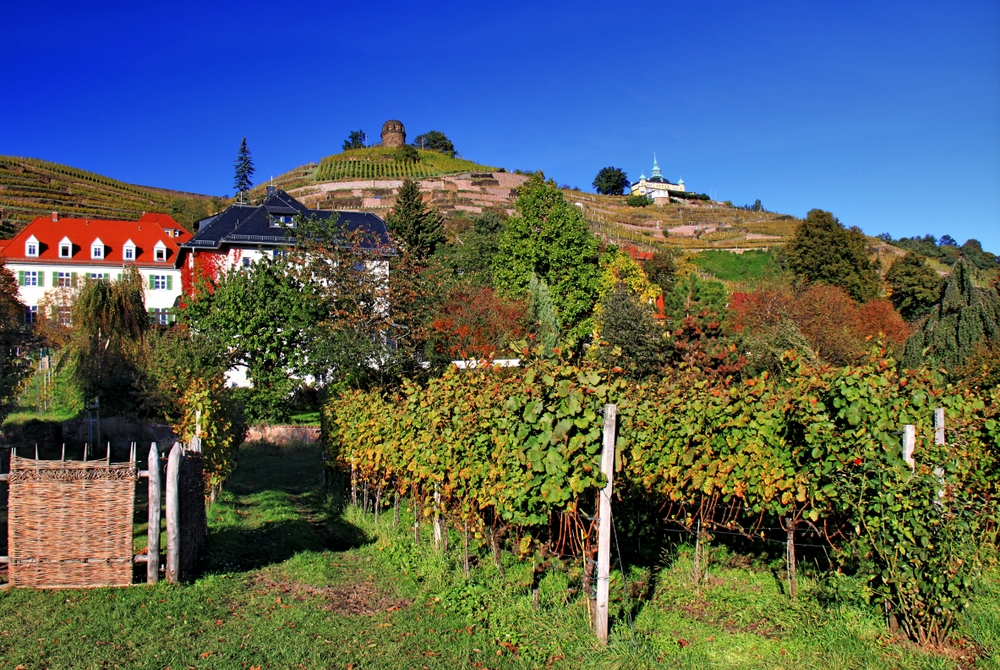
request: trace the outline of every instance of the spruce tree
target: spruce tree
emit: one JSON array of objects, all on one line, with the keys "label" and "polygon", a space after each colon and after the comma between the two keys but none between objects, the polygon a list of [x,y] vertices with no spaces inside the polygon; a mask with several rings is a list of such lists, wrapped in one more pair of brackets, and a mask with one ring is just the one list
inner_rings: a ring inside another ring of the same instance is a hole
[{"label": "spruce tree", "polygon": [[539,345],[546,356],[551,354],[558,342],[559,328],[556,310],[552,302],[548,287],[544,280],[540,280],[536,274],[532,273],[529,283],[528,298],[528,318]]},{"label": "spruce tree", "polygon": [[421,196],[418,182],[411,180],[405,180],[399,190],[392,213],[386,218],[386,224],[396,244],[418,261],[423,261],[434,252],[437,247],[446,241],[441,216],[436,212],[427,208]]},{"label": "spruce tree", "polygon": [[1000,339],[1000,295],[991,287],[980,287],[973,282],[975,270],[972,264],[963,257],[956,262],[940,293],[940,299],[920,329],[912,334],[907,341],[902,364],[909,368],[915,368],[925,364],[941,366],[950,371],[961,365],[980,346],[987,345]]},{"label": "spruce tree", "polygon": [[235,191],[239,193],[242,201],[242,195],[252,187],[252,176],[255,171],[245,136],[241,142],[237,158],[234,164],[235,169],[234,184]]},{"label": "spruce tree", "polygon": [[633,290],[624,282],[618,282],[614,287],[601,301],[601,308],[597,317],[602,345],[599,356],[608,364],[616,364],[627,370],[629,375],[636,378],[644,378],[658,371],[662,365],[664,357],[663,328],[656,323],[651,306],[641,302]]}]

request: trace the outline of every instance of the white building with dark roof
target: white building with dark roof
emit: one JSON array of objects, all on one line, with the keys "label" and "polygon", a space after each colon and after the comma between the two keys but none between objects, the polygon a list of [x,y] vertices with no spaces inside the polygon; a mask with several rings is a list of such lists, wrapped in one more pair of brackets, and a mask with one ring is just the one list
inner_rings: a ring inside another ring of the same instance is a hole
[{"label": "white building with dark roof", "polygon": [[632,185],[630,193],[633,195],[644,195],[654,200],[663,199],[669,200],[670,192],[684,192],[686,191],[683,179],[679,179],[678,183],[674,184],[663,177],[654,152],[654,161],[651,175],[648,179],[644,174],[640,174],[640,179]]}]

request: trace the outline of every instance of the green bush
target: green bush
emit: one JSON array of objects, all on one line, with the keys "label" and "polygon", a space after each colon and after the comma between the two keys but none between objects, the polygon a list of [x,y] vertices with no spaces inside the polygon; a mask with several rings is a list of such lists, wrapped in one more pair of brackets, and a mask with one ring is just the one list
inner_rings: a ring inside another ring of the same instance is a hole
[{"label": "green bush", "polygon": [[633,207],[645,207],[653,203],[652,199],[645,195],[639,194],[629,196],[626,200],[626,205]]}]

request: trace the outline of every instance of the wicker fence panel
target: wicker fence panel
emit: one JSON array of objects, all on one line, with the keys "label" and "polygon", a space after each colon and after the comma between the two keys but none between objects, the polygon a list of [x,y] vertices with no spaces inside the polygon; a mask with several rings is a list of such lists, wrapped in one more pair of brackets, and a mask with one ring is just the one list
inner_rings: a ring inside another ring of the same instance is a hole
[{"label": "wicker fence panel", "polygon": [[138,473],[134,464],[108,464],[102,461],[43,461],[12,456],[8,483],[9,579],[11,586],[43,588],[72,588],[129,585],[132,581],[133,559],[132,555],[134,494]]}]

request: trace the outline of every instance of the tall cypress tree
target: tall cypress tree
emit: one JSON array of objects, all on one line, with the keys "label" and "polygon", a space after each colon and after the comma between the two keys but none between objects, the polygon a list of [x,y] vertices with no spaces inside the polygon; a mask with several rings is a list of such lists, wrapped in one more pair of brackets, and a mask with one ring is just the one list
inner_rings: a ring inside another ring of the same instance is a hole
[{"label": "tall cypress tree", "polygon": [[386,224],[396,243],[418,261],[422,261],[432,254],[439,245],[446,241],[441,216],[426,206],[421,196],[418,182],[411,180],[405,180],[399,190],[392,213],[386,218]]},{"label": "tall cypress tree", "polygon": [[973,281],[975,270],[971,263],[963,257],[956,262],[951,274],[943,286],[938,304],[932,309],[927,319],[919,330],[913,333],[907,341],[902,364],[910,369],[925,364],[938,365],[950,370],[962,364],[978,346],[1000,340],[1000,295],[991,287],[977,287]]},{"label": "tall cypress tree", "polygon": [[242,201],[242,194],[249,190],[252,186],[252,176],[255,171],[245,136],[241,142],[237,158],[234,164],[235,169],[234,184],[235,191],[239,193]]}]

